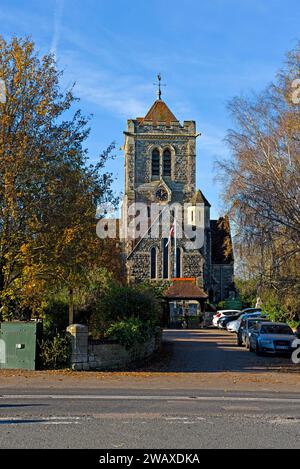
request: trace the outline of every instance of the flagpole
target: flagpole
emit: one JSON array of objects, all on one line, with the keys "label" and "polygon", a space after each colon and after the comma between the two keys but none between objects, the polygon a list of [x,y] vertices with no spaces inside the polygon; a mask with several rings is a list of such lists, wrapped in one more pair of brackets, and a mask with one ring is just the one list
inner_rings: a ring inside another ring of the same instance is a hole
[{"label": "flagpole", "polygon": [[174,278],[176,278],[177,274],[177,234],[176,219],[175,210],[174,213]]}]

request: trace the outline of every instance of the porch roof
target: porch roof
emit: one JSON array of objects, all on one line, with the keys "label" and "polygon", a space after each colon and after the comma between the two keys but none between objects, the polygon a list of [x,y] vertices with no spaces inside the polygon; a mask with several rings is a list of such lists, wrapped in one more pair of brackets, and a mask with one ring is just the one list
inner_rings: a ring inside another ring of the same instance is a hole
[{"label": "porch roof", "polygon": [[195,280],[191,279],[175,279],[170,287],[165,291],[164,298],[170,301],[175,300],[198,300],[196,301],[204,300],[208,298],[208,296],[200,287],[196,285]]}]

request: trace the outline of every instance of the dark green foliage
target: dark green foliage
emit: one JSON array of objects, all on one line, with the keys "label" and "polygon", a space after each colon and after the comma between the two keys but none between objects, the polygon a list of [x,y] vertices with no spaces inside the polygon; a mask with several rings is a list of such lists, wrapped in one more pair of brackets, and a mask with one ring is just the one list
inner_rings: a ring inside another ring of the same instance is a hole
[{"label": "dark green foliage", "polygon": [[111,325],[105,333],[105,337],[112,339],[116,341],[120,344],[124,346],[128,349],[132,348],[135,344],[141,344],[149,340],[154,336],[155,332],[155,327],[149,322],[144,322],[139,319],[135,318],[128,318],[121,321],[115,323]]},{"label": "dark green foliage", "polygon": [[[93,312],[97,310],[98,306],[112,282],[113,274],[103,267],[97,267],[86,272],[84,276],[84,281],[74,292],[74,322],[86,325]],[[43,327],[46,332],[53,335],[65,331],[69,323],[68,313],[69,305],[69,296],[67,288],[62,288],[54,293],[50,292],[47,298],[47,305],[44,312]]]},{"label": "dark green foliage", "polygon": [[68,323],[68,305],[67,301],[59,300],[55,300],[50,302],[45,311],[45,316],[43,322],[43,327],[45,331],[52,334],[61,332],[66,330]]},{"label": "dark green foliage", "polygon": [[271,321],[278,322],[287,322],[293,329],[300,325],[300,320],[299,316],[290,311],[283,305],[281,301],[277,299],[274,295],[269,295],[269,297],[264,301],[262,309],[263,311]]},{"label": "dark green foliage", "polygon": [[235,284],[238,290],[239,294],[239,296],[243,304],[243,308],[253,307],[255,306],[258,294],[258,285],[259,283],[257,278],[254,278],[245,280],[237,278],[235,278]]},{"label": "dark green foliage", "polygon": [[71,349],[71,345],[70,338],[65,334],[59,334],[53,337],[49,336],[48,337],[44,337],[39,345],[40,349],[39,357],[40,363],[41,368],[46,369],[58,369],[65,368],[69,367],[70,363]]},{"label": "dark green foliage", "polygon": [[92,315],[90,322],[90,328],[92,335],[96,336],[102,333],[113,323],[133,318],[140,320],[144,323],[149,322],[152,324],[159,324],[161,320],[162,309],[161,308],[161,301],[155,289],[148,285],[143,285],[133,286],[127,285],[123,286],[113,282],[103,298],[99,303],[97,309]]}]

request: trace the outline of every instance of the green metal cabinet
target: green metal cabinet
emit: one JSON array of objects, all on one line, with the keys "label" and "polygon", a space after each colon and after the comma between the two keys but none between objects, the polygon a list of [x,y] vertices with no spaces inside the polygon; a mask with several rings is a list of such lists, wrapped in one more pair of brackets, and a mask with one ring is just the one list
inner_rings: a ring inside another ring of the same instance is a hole
[{"label": "green metal cabinet", "polygon": [[36,366],[38,346],[38,340],[41,336],[42,330],[42,324],[35,322],[2,322],[0,325],[0,368],[11,369],[18,369],[35,370]]}]

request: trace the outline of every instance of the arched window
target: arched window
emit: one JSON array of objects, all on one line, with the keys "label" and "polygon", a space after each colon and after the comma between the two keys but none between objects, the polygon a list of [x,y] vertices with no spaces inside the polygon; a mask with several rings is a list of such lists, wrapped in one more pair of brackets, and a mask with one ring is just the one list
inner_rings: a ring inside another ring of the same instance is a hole
[{"label": "arched window", "polygon": [[163,270],[163,277],[164,279],[168,279],[169,277],[169,255],[168,238],[163,238],[162,241],[162,249],[163,253],[162,260],[163,266],[162,264]]},{"label": "arched window", "polygon": [[154,149],[152,152],[152,176],[159,176],[160,174],[160,155],[158,149]]},{"label": "arched window", "polygon": [[157,277],[157,252],[156,247],[152,247],[150,257],[151,255],[151,279],[156,279]]},{"label": "arched window", "polygon": [[176,247],[176,277],[179,278],[182,276],[182,265],[181,252],[181,248]]},{"label": "arched window", "polygon": [[163,175],[166,176],[171,176],[171,153],[169,149],[165,149],[163,153]]}]

